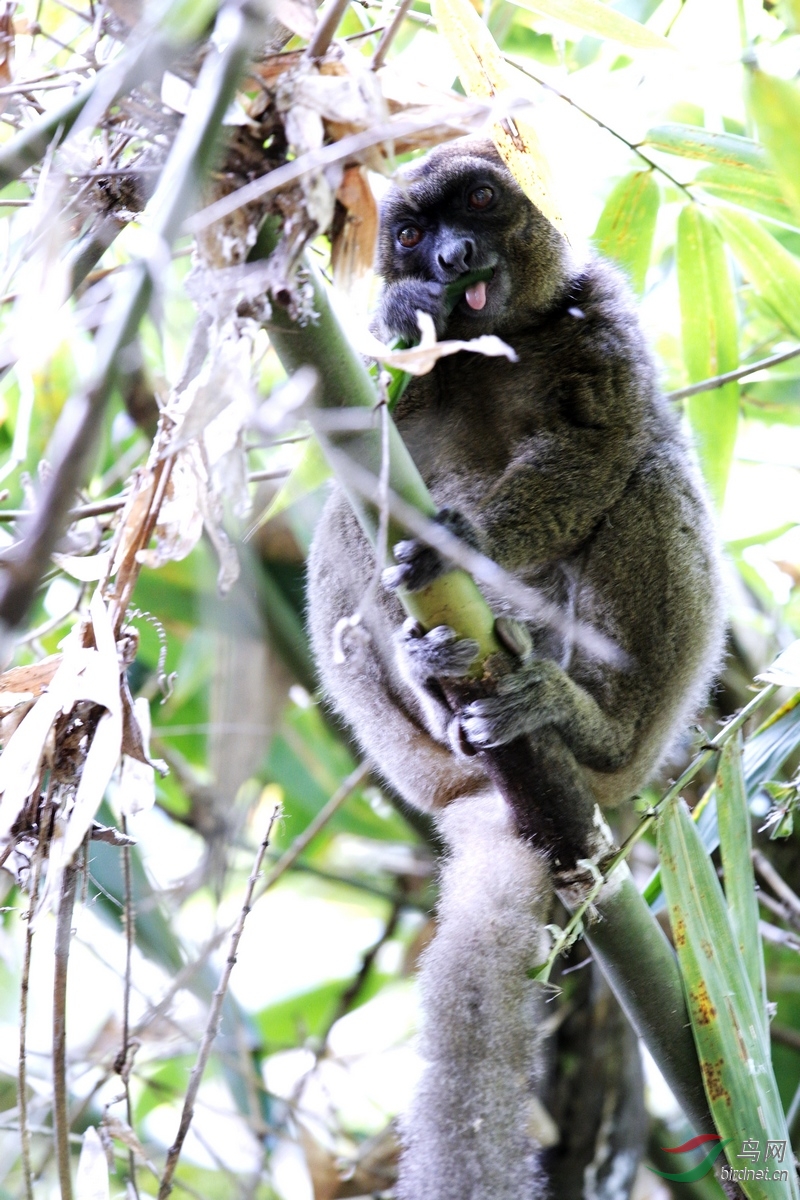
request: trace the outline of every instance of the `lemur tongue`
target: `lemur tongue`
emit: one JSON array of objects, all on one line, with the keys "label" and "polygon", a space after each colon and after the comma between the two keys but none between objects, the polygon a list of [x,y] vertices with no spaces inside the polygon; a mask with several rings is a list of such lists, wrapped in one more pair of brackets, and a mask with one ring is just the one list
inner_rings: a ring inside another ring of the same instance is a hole
[{"label": "lemur tongue", "polygon": [[486,300],[486,281],[481,281],[469,286],[465,292],[465,299],[472,310],[480,310],[485,306]]}]

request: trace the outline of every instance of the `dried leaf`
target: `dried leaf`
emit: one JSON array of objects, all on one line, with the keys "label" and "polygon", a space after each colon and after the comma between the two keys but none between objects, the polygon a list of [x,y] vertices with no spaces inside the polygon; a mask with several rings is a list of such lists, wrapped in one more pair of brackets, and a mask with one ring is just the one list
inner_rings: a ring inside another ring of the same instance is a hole
[{"label": "dried leaf", "polygon": [[126,707],[124,724],[127,736],[123,736],[123,757],[117,796],[117,801],[120,811],[127,817],[152,808],[155,802],[155,768],[166,770],[166,765],[158,761],[152,763],[149,757],[149,743],[151,728],[150,706],[146,697],[138,697],[130,711]]},{"label": "dried leaf", "polygon": [[62,554],[53,554],[53,560],[56,566],[81,582],[93,582],[105,578],[111,565],[112,554],[110,550],[89,556],[82,556]]},{"label": "dried leaf", "polygon": [[469,351],[492,357],[503,356],[513,362],[518,360],[514,350],[495,335],[484,335],[468,340],[455,340],[437,341],[433,319],[430,314],[418,311],[417,316],[421,334],[420,345],[405,350],[394,350],[386,346],[365,329],[355,332],[354,339],[360,352],[381,362],[416,376],[425,374],[431,371],[439,359],[463,351]]},{"label": "dried leaf", "polygon": [[302,38],[308,40],[315,30],[317,19],[315,6],[311,0],[271,0],[270,9],[271,15],[287,29]]},{"label": "dried leaf", "polygon": [[90,1126],[85,1132],[76,1176],[75,1193],[76,1200],[109,1200],[110,1193],[108,1164],[103,1146],[96,1128]]},{"label": "dried leaf", "polygon": [[47,657],[36,663],[10,669],[0,675],[0,713],[7,713],[20,704],[39,696],[50,683],[62,660],[62,654],[56,654]]},{"label": "dried leaf", "polygon": [[378,208],[364,166],[353,166],[346,169],[336,197],[344,211],[344,218],[339,222],[335,217],[332,241],[332,261],[334,284],[345,292],[350,293],[358,283],[368,276],[373,264],[379,224]]},{"label": "dried leaf", "polygon": [[103,1126],[110,1136],[119,1141],[134,1153],[142,1163],[147,1163],[147,1153],[132,1128],[118,1117],[107,1111],[103,1118]]},{"label": "dried leaf", "polygon": [[136,555],[137,561],[151,568],[157,568],[170,561],[179,561],[188,555],[200,539],[203,527],[203,516],[200,507],[200,494],[204,487],[196,468],[196,456],[191,447],[178,453],[172,468],[160,509],[155,533],[156,547],[139,550]]}]

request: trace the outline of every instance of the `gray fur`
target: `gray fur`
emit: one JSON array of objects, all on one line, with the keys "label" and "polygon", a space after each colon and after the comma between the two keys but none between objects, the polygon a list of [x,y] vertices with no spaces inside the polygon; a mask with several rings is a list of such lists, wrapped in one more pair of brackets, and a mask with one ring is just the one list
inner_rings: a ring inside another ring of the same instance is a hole
[{"label": "gray fur", "polygon": [[[557,726],[601,805],[617,804],[642,786],[702,702],[721,657],[723,602],[712,517],[676,420],[658,391],[655,370],[628,289],[614,268],[596,259],[576,266],[564,240],[525,198],[490,146],[470,141],[438,149],[412,168],[384,202],[379,264],[385,283],[378,326],[385,335],[404,331],[422,296],[442,332],[461,338],[494,331],[509,341],[519,356],[516,363],[464,353],[445,359],[407,389],[396,414],[399,429],[439,508],[452,510],[483,552],[617,643],[628,660],[624,668],[597,661],[561,635],[525,620],[533,650],[519,637],[521,657],[497,698],[474,702],[460,717],[461,729],[477,748],[494,745],[548,723]],[[459,1140],[467,1090],[497,1138],[496,1114],[508,1112],[501,1077],[530,1033],[527,1003],[501,1005],[490,978],[507,947],[509,976],[522,987],[516,921],[523,921],[522,940],[536,936],[522,910],[545,912],[542,860],[499,832],[480,757],[454,753],[453,720],[434,675],[462,656],[439,637],[427,640],[432,658],[424,662],[426,638],[400,634],[404,613],[392,592],[384,591],[368,605],[362,622],[370,638],[341,662],[333,662],[332,635],[336,622],[356,611],[374,572],[374,556],[340,490],[334,490],[321,517],[309,560],[310,631],[324,689],[388,781],[412,804],[441,813],[454,855],[444,872],[443,925],[425,968],[426,1052],[436,1064],[425,1076],[409,1131],[402,1200],[493,1200],[533,1194],[505,1184],[530,1170],[512,1121],[507,1141]],[[462,300],[448,321],[440,305],[451,259],[461,265],[495,268],[484,309],[473,313]],[[500,190],[490,213],[466,213],[463,196],[476,178]],[[466,1002],[467,986],[476,1006],[472,1028],[482,1032],[468,1053],[450,1016]],[[396,242],[397,226],[412,219],[424,227],[423,254],[402,253]],[[485,823],[485,862],[459,843],[459,832]],[[521,909],[500,878],[506,869],[529,874]],[[496,614],[523,619],[504,596],[484,593]],[[490,1045],[496,1071],[481,1065]],[[405,547],[403,566],[414,563],[414,548]],[[486,903],[486,929],[478,915]]]}]

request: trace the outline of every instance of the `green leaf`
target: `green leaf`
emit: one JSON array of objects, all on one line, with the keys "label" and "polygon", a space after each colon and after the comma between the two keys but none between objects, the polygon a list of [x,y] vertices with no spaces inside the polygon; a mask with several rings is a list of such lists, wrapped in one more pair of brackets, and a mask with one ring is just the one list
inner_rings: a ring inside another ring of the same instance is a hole
[{"label": "green leaf", "polygon": [[[733,1168],[742,1167],[736,1156],[743,1139],[790,1141],[772,1067],[768,1036],[738,948],[733,937],[722,891],[712,864],[684,803],[676,799],[661,813],[658,824],[658,843],[669,913],[708,1102],[720,1136],[736,1140],[726,1152]],[[796,1200],[798,1193],[795,1172],[788,1170],[788,1182],[765,1180],[743,1180],[739,1183],[749,1200]]]},{"label": "green leaf", "polygon": [[547,17],[551,17],[597,37],[609,39],[637,49],[676,49],[667,39],[597,0],[523,0],[511,0],[518,6]]},{"label": "green leaf", "polygon": [[[695,383],[738,367],[738,326],[734,289],[723,243],[713,223],[694,205],[686,205],[679,214],[677,242],[677,268],[682,324],[683,355],[689,381]],[[710,491],[718,507],[722,505],[735,442],[739,407],[739,384],[734,382],[689,398],[686,407],[696,443],[702,469]]]},{"label": "green leaf", "polygon": [[317,440],[312,437],[306,444],[299,461],[275,496],[260,523],[264,524],[287,509],[298,500],[316,490],[332,473]]},{"label": "green leaf", "polygon": [[716,776],[717,813],[726,896],[732,932],[739,948],[767,1037],[769,1022],[766,1005],[766,986],[764,962],[759,931],[759,918],[752,858],[752,833],[742,765],[742,739],[740,732],[727,742],[721,753]]},{"label": "green leaf", "polygon": [[797,216],[781,190],[781,186],[776,176],[770,173],[746,170],[736,167],[714,165],[700,169],[692,186],[699,186],[707,193],[737,206],[752,210],[784,224],[797,225]]},{"label": "green leaf", "polygon": [[634,171],[617,184],[607,200],[592,239],[599,253],[615,262],[625,270],[635,291],[641,296],[644,290],[647,269],[649,265],[656,222],[660,200],[660,190],[651,171]]},{"label": "green leaf", "polygon": [[800,218],[800,91],[792,84],[755,69],[748,72],[748,84],[746,92],[749,108],[756,123],[760,138],[767,150],[784,196],[793,210],[796,218]]},{"label": "green leaf", "polygon": [[664,152],[696,160],[702,160],[726,166],[763,173],[771,171],[772,165],[763,147],[753,140],[732,134],[713,132],[697,126],[677,123],[668,123],[650,128],[643,140],[643,144]]},{"label": "green leaf", "polygon": [[714,220],[731,248],[745,275],[761,298],[766,302],[779,319],[795,336],[800,337],[800,262],[758,223],[743,213],[732,209],[718,209],[714,215]]}]

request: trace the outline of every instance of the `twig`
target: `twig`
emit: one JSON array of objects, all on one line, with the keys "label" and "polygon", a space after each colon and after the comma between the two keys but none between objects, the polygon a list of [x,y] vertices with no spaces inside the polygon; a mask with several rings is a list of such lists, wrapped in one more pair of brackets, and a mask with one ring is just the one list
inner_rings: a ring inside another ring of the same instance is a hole
[{"label": "twig", "polygon": [[752,853],[752,859],[757,872],[779,898],[793,914],[795,918],[800,917],[800,898],[784,880],[772,864],[760,850],[754,849]]},{"label": "twig", "polygon": [[[124,890],[123,921],[126,949],[123,1003],[123,1017],[122,1046],[114,1066],[123,1081],[126,1109],[126,1116],[129,1127],[133,1128],[133,1109],[130,1091],[130,1073],[132,1062],[132,1046],[130,1036],[130,1004],[132,969],[132,956],[135,934],[135,914],[131,878],[131,847],[127,845],[122,848]],[[136,1177],[136,1160],[134,1150],[129,1147],[128,1158],[128,1168],[130,1188],[137,1200],[139,1195]],[[124,815],[121,822],[123,835],[127,835],[127,819]]]},{"label": "twig", "polygon": [[[800,952],[800,939],[794,934],[765,921],[759,920],[759,930],[761,937],[767,942],[782,946],[795,952]],[[796,1039],[795,1048],[800,1049],[800,1033],[795,1033]],[[772,1037],[776,1036],[773,1025],[772,1030]]]},{"label": "twig", "polygon": [[404,21],[413,0],[402,0],[391,22],[384,32],[372,58],[370,66],[373,71],[379,70],[383,66],[389,48]]},{"label": "twig", "polygon": [[[88,517],[103,515],[122,509],[127,501],[127,496],[123,495],[79,506],[70,510],[67,515],[68,521],[72,522]],[[0,523],[10,523],[32,517],[36,510],[24,509],[0,509]]]},{"label": "twig", "polygon": [[350,0],[331,0],[322,13],[319,21],[306,50],[307,57],[313,59],[324,58]]},{"label": "twig", "polygon": [[727,383],[741,379],[765,369],[800,356],[800,345],[790,350],[779,353],[753,363],[671,392],[665,394],[665,398],[669,400],[680,400],[709,390],[713,390]]},{"label": "twig", "polygon": [[371,770],[371,764],[365,760],[350,773],[308,826],[296,837],[290,846],[267,875],[259,891],[258,898],[274,886],[281,877],[291,868],[313,839],[328,822],[345,801],[368,776]]},{"label": "twig", "polygon": [[194,1106],[201,1081],[220,1022],[223,1002],[236,958],[238,946],[246,918],[252,905],[253,895],[274,824],[279,814],[279,806],[275,805],[272,812],[266,833],[261,843],[248,884],[243,905],[231,935],[228,955],[225,968],[213,996],[209,1017],[187,1090],[178,1131],[174,1141],[168,1152],[165,1168],[158,1194],[158,1200],[167,1200],[172,1190],[174,1173],[194,1114]]},{"label": "twig", "polygon": [[77,879],[77,868],[70,864],[64,871],[56,927],[54,960],[55,966],[53,1004],[53,1116],[56,1152],[61,1200],[73,1200],[70,1161],[68,1095],[66,1076],[66,987],[73,913]]},{"label": "twig", "polygon": [[38,899],[43,849],[41,827],[40,838],[33,856],[29,904],[26,920],[26,934],[21,976],[19,1016],[20,1021],[18,1081],[18,1105],[21,1148],[21,1162],[26,1200],[34,1200],[31,1160],[30,1156],[31,1142],[27,1111],[27,1069],[26,1046],[28,1006],[28,996],[33,935],[32,925]]},{"label": "twig", "polygon": [[[256,899],[260,899],[294,864],[313,839],[352,793],[369,774],[370,765],[364,761],[349,775],[305,829],[301,832],[267,875]],[[166,1013],[176,996],[188,983],[233,929],[231,925],[215,932],[206,942],[195,959],[180,971],[163,997],[135,1027],[134,1036],[142,1032],[152,1020]]]},{"label": "twig", "polygon": [[672,184],[687,195],[691,201],[697,202],[687,186],[675,178],[672,174],[643,152],[639,146],[631,141],[618,131],[581,105],[554,85],[532,72],[528,67],[522,65],[513,55],[503,55],[505,61],[542,87],[562,100],[599,127],[603,129],[637,155],[649,168],[658,172]]},{"label": "twig", "polygon": [[785,905],[776,899],[769,893],[761,889],[757,889],[757,900],[759,904],[781,920],[793,927],[796,931],[800,932],[800,917]]}]

